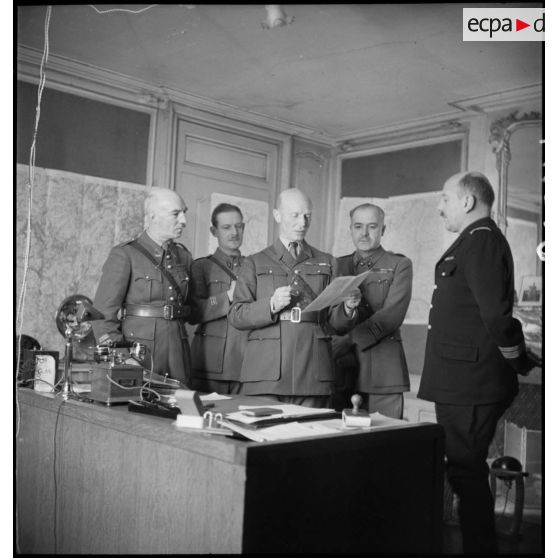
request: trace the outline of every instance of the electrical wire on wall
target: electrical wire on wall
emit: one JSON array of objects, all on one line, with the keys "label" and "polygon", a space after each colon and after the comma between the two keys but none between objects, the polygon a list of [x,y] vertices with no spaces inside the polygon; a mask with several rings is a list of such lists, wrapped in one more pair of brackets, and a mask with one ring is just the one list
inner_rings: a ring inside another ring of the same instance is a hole
[{"label": "electrical wire on wall", "polygon": [[[18,337],[15,377],[16,387],[21,360],[21,344],[25,299],[31,242],[31,227],[33,200],[33,191],[35,184],[35,165],[36,141],[40,116],[41,99],[46,79],[45,70],[49,52],[49,30],[52,6],[48,5],[46,11],[44,29],[44,45],[39,74],[39,81],[33,133],[29,159],[29,175],[27,185],[28,200],[27,215],[26,240],[24,255],[24,264],[20,292],[16,314],[16,330]],[[20,425],[20,410],[17,386],[15,391],[16,413],[16,440],[19,433]],[[15,540],[16,552],[20,554],[19,543],[19,531],[18,512],[16,504],[15,515]],[[17,483],[17,449],[16,452],[16,460],[15,475]]]},{"label": "electrical wire on wall", "polygon": [[[46,81],[45,66],[48,59],[49,49],[49,38],[48,34],[51,16],[52,6],[47,6],[44,29],[45,30],[44,45],[39,74],[39,79],[36,110],[29,160],[29,173],[27,185],[28,202],[27,213],[26,239],[23,270],[20,292],[16,314],[16,329],[18,337],[17,357],[15,375],[16,384],[19,371],[21,358],[21,342],[22,332],[28,269],[31,244],[31,227],[33,200],[33,192],[35,184],[35,166],[36,142],[40,117],[40,109],[43,90]],[[16,389],[16,438],[19,432],[20,414],[19,403]]]},{"label": "electrical wire on wall", "polygon": [[138,14],[148,10],[157,5],[155,4],[140,9],[138,10],[134,10],[126,8],[113,8],[104,10],[100,10],[93,5],[88,5],[94,9],[97,13],[102,14],[113,12],[123,12],[127,13]]}]

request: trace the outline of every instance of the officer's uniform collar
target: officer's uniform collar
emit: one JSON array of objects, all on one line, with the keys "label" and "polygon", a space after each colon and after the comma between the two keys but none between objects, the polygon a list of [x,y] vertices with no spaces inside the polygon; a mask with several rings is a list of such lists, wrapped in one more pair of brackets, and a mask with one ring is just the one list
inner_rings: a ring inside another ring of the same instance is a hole
[{"label": "officer's uniform collar", "polygon": [[444,259],[446,255],[450,253],[470,234],[473,229],[484,226],[484,227],[497,228],[497,226],[493,220],[489,217],[483,217],[469,224],[466,228],[461,231],[456,239],[445,251],[439,259],[437,263],[440,263]]},{"label": "officer's uniform collar", "polygon": [[464,236],[470,233],[472,229],[477,228],[483,226],[490,226],[491,228],[496,226],[493,220],[489,217],[484,217],[477,220],[468,225],[460,234],[459,236]]},{"label": "officer's uniform collar", "polygon": [[371,269],[376,263],[385,253],[385,249],[381,246],[373,250],[368,256],[364,257],[359,254],[356,250],[353,255],[353,265],[356,272],[358,273],[367,269]]},{"label": "officer's uniform collar", "polygon": [[221,261],[230,268],[238,266],[242,263],[243,257],[240,252],[236,255],[228,255],[219,247],[218,246],[214,254],[217,259]]},{"label": "officer's uniform collar", "polygon": [[[279,236],[273,245],[273,247],[277,254],[281,259],[288,259],[288,261],[292,262],[292,258],[290,254],[288,249],[289,241]],[[303,240],[298,242],[298,246],[299,253],[298,257],[296,261],[299,262],[303,260],[307,259],[313,256],[312,251],[309,245]]]},{"label": "officer's uniform collar", "polygon": [[145,230],[138,238],[139,242],[152,253],[155,258],[158,259],[162,257],[164,252],[164,248],[156,243]]}]

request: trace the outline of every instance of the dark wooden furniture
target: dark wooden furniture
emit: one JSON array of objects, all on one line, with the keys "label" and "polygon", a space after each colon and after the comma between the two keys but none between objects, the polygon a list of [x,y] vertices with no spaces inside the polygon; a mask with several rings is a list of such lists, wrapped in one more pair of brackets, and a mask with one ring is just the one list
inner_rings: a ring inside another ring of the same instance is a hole
[{"label": "dark wooden furniture", "polygon": [[377,553],[394,552],[433,553],[441,551],[443,464],[443,432],[438,425],[424,424],[282,442],[259,443],[177,430],[167,419],[129,413],[125,407],[107,407],[36,394],[27,388],[18,391],[21,422],[17,442],[17,497],[20,552],[25,553],[212,553],[277,552]]}]

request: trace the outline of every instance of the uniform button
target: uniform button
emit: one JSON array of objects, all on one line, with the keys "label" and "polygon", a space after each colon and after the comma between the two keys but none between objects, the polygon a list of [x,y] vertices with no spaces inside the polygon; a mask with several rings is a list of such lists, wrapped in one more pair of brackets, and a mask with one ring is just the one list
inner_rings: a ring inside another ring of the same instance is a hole
[{"label": "uniform button", "polygon": [[432,328],[431,324],[428,324],[428,330],[431,330]]},{"label": "uniform button", "polygon": [[149,279],[149,276],[145,275],[147,276],[144,278]]},{"label": "uniform button", "polygon": [[436,289],[439,287],[435,284],[433,288]]},{"label": "uniform button", "polygon": [[172,265],[168,264],[170,265],[167,265],[168,270],[169,269],[172,269]]},{"label": "uniform button", "polygon": [[169,290],[173,290],[173,287],[171,286],[168,287]]},{"label": "uniform button", "polygon": [[294,285],[298,285],[298,281],[294,281]]},{"label": "uniform button", "polygon": [[433,304],[431,304],[430,306],[431,310],[433,308]]},{"label": "uniform button", "polygon": [[171,301],[174,301],[174,297],[170,296],[172,297],[169,297],[170,302]]},{"label": "uniform button", "polygon": [[296,271],[293,273],[298,274],[301,272],[299,270],[294,270]]},{"label": "uniform button", "polygon": [[359,264],[360,266],[364,266],[364,262],[360,262]]},{"label": "uniform button", "polygon": [[171,257],[170,253],[169,255],[168,253],[166,256],[167,259],[170,259]]},{"label": "uniform button", "polygon": [[446,272],[442,272],[441,274],[442,276],[446,276]]}]

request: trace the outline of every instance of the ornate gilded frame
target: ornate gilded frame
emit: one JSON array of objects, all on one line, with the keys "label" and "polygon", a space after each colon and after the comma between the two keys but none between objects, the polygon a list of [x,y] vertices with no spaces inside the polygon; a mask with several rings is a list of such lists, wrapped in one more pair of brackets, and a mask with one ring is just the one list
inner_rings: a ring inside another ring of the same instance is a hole
[{"label": "ornate gilded frame", "polygon": [[496,165],[498,173],[498,193],[496,211],[496,222],[504,234],[506,234],[507,226],[508,170],[512,155],[510,148],[510,140],[513,133],[519,129],[525,127],[539,126],[542,125],[542,120],[541,113],[533,111],[519,115],[519,111],[515,111],[505,117],[496,120],[491,124],[490,129],[489,142],[492,146],[492,150],[496,156]]}]

